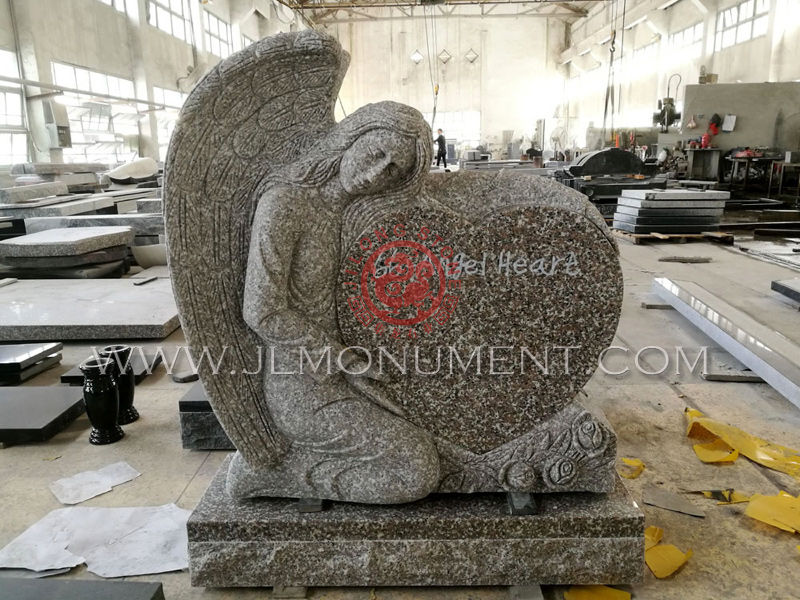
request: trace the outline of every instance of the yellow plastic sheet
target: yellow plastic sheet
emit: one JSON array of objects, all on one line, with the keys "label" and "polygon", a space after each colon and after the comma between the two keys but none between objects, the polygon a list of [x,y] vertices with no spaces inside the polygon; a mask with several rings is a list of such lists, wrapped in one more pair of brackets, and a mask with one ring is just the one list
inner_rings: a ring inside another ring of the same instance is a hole
[{"label": "yellow plastic sheet", "polygon": [[588,586],[573,586],[564,593],[564,600],[630,600],[631,594],[627,592],[601,585],[592,585]]},{"label": "yellow plastic sheet", "polygon": [[676,546],[669,544],[660,544],[650,548],[645,551],[645,561],[647,565],[656,577],[660,579],[670,576],[683,566],[691,557],[693,553],[689,549],[684,555]]},{"label": "yellow plastic sheet", "polygon": [[746,515],[780,529],[793,533],[800,531],[800,499],[781,491],[778,495],[770,496],[756,494],[751,497],[750,502],[745,512]]},{"label": "yellow plastic sheet", "polygon": [[724,490],[718,490],[700,491],[705,497],[718,500],[717,505],[726,505],[746,502],[750,502],[750,496],[732,489],[728,489]]},{"label": "yellow plastic sheet", "polygon": [[645,538],[645,551],[654,546],[658,544],[663,537],[664,531],[660,528],[655,526],[651,526],[646,528],[644,536]]},{"label": "yellow plastic sheet", "polygon": [[720,438],[712,442],[704,444],[697,444],[692,447],[700,460],[706,463],[712,463],[735,462],[739,456],[739,452],[733,448]]},{"label": "yellow plastic sheet", "polygon": [[688,420],[687,433],[688,437],[712,442],[719,438],[741,454],[753,461],[771,469],[788,474],[800,480],[800,452],[790,448],[778,445],[751,435],[741,429],[707,418],[699,411],[687,408],[685,412]]},{"label": "yellow plastic sheet", "polygon": [[641,475],[645,468],[645,464],[640,459],[620,457],[620,460],[626,465],[633,468],[629,469],[618,470],[619,475],[628,479],[636,479]]}]

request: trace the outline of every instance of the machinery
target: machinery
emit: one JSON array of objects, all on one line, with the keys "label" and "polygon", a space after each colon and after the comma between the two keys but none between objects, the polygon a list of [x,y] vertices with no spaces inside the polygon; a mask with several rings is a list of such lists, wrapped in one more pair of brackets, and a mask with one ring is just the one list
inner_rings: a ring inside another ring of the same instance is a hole
[{"label": "machinery", "polygon": [[674,124],[680,122],[682,117],[681,113],[676,110],[674,98],[666,97],[659,100],[658,103],[659,112],[653,113],[653,125],[661,125],[661,132],[666,134],[669,130],[669,127]]}]

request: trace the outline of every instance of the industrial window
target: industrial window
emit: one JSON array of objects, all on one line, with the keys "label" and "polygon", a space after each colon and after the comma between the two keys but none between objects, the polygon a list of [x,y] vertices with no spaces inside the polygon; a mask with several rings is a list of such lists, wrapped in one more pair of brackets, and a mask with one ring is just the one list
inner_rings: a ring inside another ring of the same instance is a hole
[{"label": "industrial window", "polygon": [[699,23],[695,25],[673,34],[669,35],[669,48],[671,58],[683,60],[699,58],[702,53],[703,27],[703,23]]},{"label": "industrial window", "polygon": [[[23,113],[23,98],[21,85],[13,83],[0,81],[0,165],[7,165],[27,161],[27,133],[24,126]],[[15,53],[8,51],[0,50],[0,75],[13,78],[20,78]]]},{"label": "industrial window", "polygon": [[177,108],[171,108],[172,107],[181,107],[189,94],[153,86],[153,96],[155,104],[169,105],[171,107],[156,111],[157,129],[157,135],[159,147],[159,158],[165,161],[169,142],[173,133],[179,112]]},{"label": "industrial window", "polygon": [[192,34],[191,17],[190,9],[188,0],[148,0],[147,6],[148,14],[148,20],[150,25],[190,44],[193,38]]},{"label": "industrial window", "polygon": [[234,49],[238,51],[245,48],[254,43],[254,41],[245,35],[241,33],[238,37],[238,46]]},{"label": "industrial window", "polygon": [[112,164],[131,160],[136,156],[139,139],[139,123],[146,115],[139,112],[135,104],[122,102],[94,95],[111,95],[126,98],[135,98],[134,83],[129,80],[61,63],[53,62],[52,67],[54,83],[61,86],[78,89],[80,93],[65,92],[55,100],[66,106],[73,148],[63,148],[65,162],[87,162],[98,161]]},{"label": "industrial window", "polygon": [[747,0],[733,7],[720,11],[717,16],[715,50],[719,51],[767,34],[770,5],[771,0]]},{"label": "industrial window", "polygon": [[126,9],[125,4],[125,0],[99,0],[103,3],[109,6],[113,6],[115,8],[120,12],[125,12]]},{"label": "industrial window", "polygon": [[[473,148],[480,144],[480,123],[481,115],[480,111],[458,111],[454,112],[447,112],[437,113],[433,127],[434,136],[436,129],[442,128],[447,139],[456,139],[458,144],[462,144]],[[429,124],[433,117],[433,113],[424,113],[424,117]]]},{"label": "industrial window", "polygon": [[222,59],[227,58],[232,52],[232,35],[230,25],[207,12],[204,13],[206,40],[206,50],[211,52]]}]

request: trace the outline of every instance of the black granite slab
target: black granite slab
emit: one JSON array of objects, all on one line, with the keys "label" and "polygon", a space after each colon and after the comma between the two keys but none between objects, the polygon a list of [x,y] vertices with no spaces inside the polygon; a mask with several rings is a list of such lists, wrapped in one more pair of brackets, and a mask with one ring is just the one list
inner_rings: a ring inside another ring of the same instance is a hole
[{"label": "black granite slab", "polygon": [[68,388],[50,386],[44,387],[24,387],[4,389],[0,395],[0,445],[8,445],[46,441],[64,428],[86,410],[81,391]]},{"label": "black granite slab", "polygon": [[101,263],[106,263],[124,260],[128,255],[128,249],[126,244],[109,248],[71,256],[39,257],[2,257],[1,262],[6,265],[21,268],[33,268],[37,269],[54,268],[75,267]]},{"label": "black granite slab", "polygon": [[28,380],[41,373],[60,364],[62,357],[61,353],[57,353],[37,362],[21,371],[8,373],[0,373],[0,386],[12,385],[16,385]]},{"label": "black granite slab", "polygon": [[24,219],[7,216],[0,216],[0,235],[12,235],[17,236],[26,234]]},{"label": "black granite slab", "polygon": [[224,488],[230,458],[225,461],[188,522],[191,579],[194,586],[431,586],[630,583],[642,580],[644,516],[619,482],[611,494],[571,493],[537,495],[538,515],[510,516],[505,494],[434,495],[411,504],[389,506],[334,503],[324,512],[299,513],[294,499],[267,499],[233,502]]},{"label": "black granite slab", "polygon": [[[149,375],[148,367],[151,373],[163,360],[163,356],[159,354],[154,355],[150,354],[145,354],[145,361],[135,348],[134,353],[131,358],[131,363],[134,373],[135,382],[137,385]],[[73,386],[83,386],[83,375],[77,365],[62,375],[60,380],[62,384],[67,384]]]},{"label": "black granite slab", "polygon": [[0,584],[0,597],[5,600],[165,600],[162,583],[148,583],[113,581],[48,580],[43,579],[1,579]]},{"label": "black granite slab", "polygon": [[674,226],[697,225],[707,225],[718,224],[720,220],[718,216],[655,216],[654,217],[648,216],[633,215],[617,212],[614,216],[614,220],[637,225],[669,225]]},{"label": "black granite slab", "polygon": [[0,374],[18,372],[23,370],[31,366],[49,356],[63,349],[63,344],[59,342],[53,342],[49,343],[15,344],[6,344],[0,345]]},{"label": "black granite slab", "polygon": [[771,284],[771,289],[795,301],[800,302],[800,279],[790,279],[792,280],[774,281]]},{"label": "black granite slab", "polygon": [[59,268],[22,268],[6,266],[0,266],[0,277],[11,277],[21,279],[85,279],[122,278],[130,269],[130,262],[126,259],[118,261]]},{"label": "black granite slab", "polygon": [[234,450],[235,448],[219,422],[208,400],[202,383],[198,381],[192,385],[179,402],[179,412],[181,428],[181,440],[183,449],[202,450]]},{"label": "black granite slab", "polygon": [[659,233],[677,235],[683,234],[700,233],[707,231],[717,231],[720,225],[635,225],[623,222],[615,218],[613,222],[613,228],[618,229],[632,233],[642,234],[655,232]]}]

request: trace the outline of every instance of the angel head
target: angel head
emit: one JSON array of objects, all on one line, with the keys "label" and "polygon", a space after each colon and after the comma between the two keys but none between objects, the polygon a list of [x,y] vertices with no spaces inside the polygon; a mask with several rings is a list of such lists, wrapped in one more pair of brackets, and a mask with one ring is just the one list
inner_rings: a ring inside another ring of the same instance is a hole
[{"label": "angel head", "polygon": [[342,190],[349,197],[369,196],[411,191],[418,187],[431,162],[430,128],[417,110],[399,103],[387,101],[363,106],[334,126],[319,143],[312,147],[304,157],[284,170],[280,178],[283,182],[306,187],[320,187],[332,185]]}]

